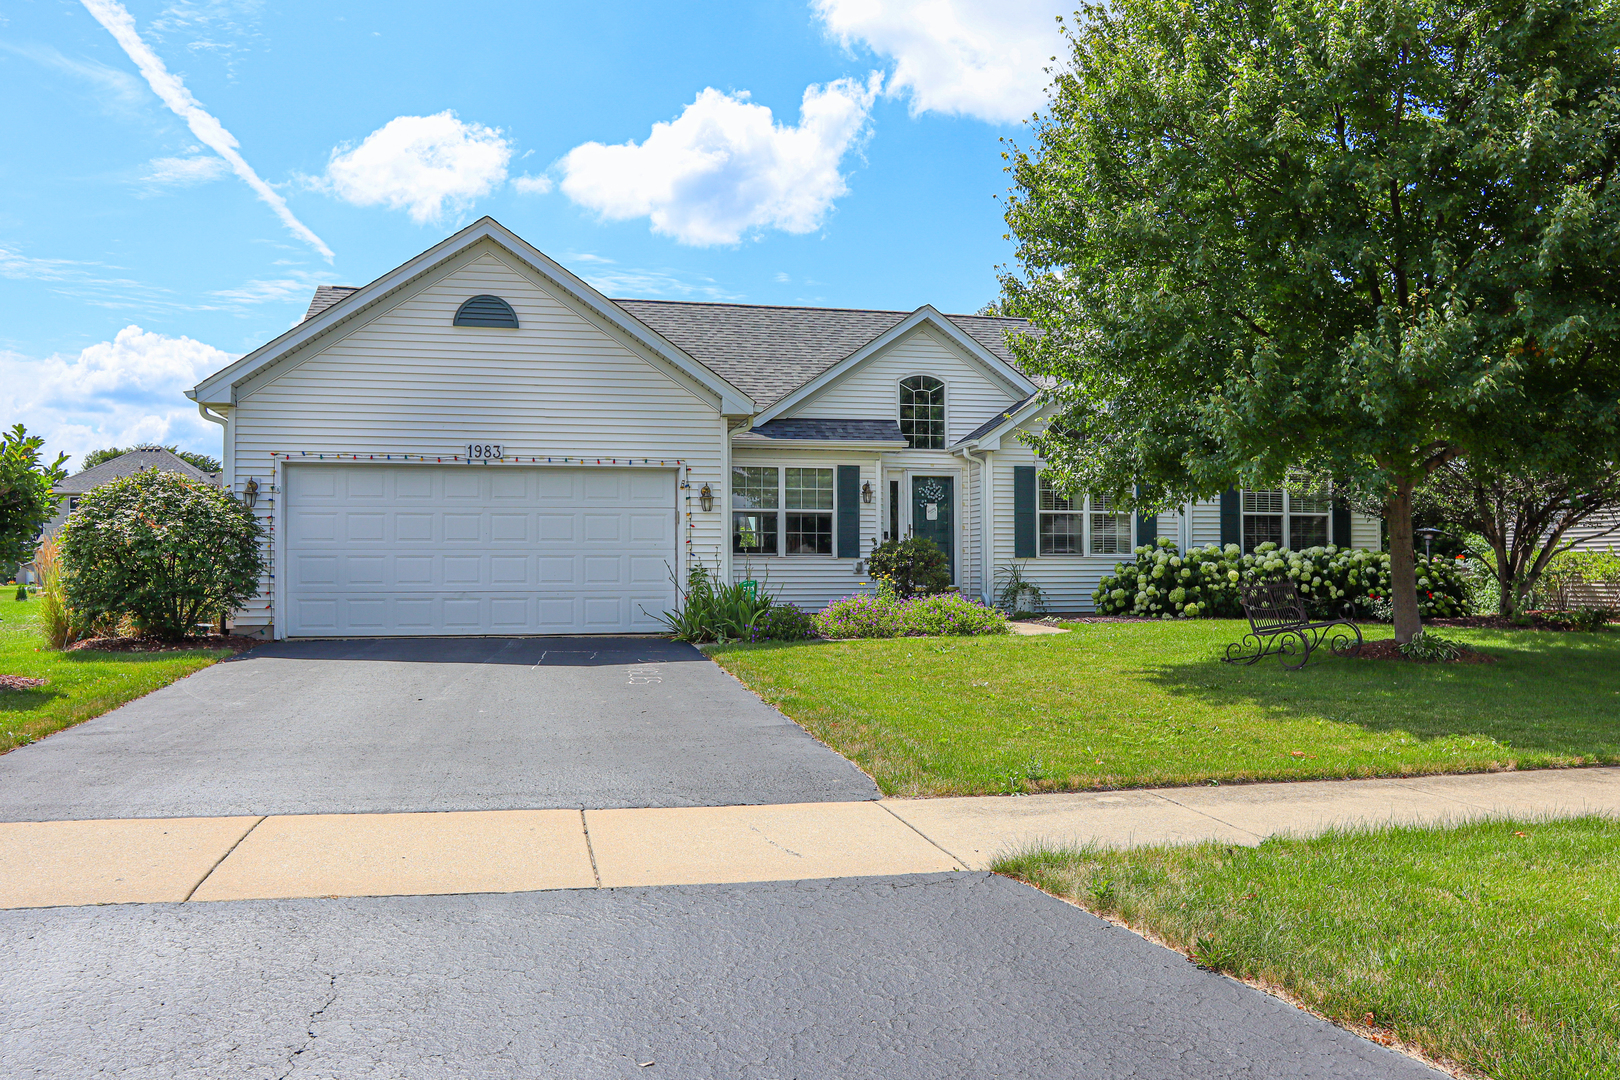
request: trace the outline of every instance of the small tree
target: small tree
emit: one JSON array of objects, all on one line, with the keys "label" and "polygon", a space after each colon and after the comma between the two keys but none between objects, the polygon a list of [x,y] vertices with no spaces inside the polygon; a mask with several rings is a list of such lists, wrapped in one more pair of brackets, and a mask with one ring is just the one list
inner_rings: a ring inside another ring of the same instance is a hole
[{"label": "small tree", "polygon": [[898,599],[943,592],[951,583],[949,560],[943,551],[931,540],[919,536],[901,540],[890,540],[874,548],[868,560],[872,576],[888,583]]},{"label": "small tree", "polygon": [[0,436],[0,565],[13,565],[27,561],[31,556],[43,527],[54,514],[59,498],[51,489],[65,477],[66,454],[47,466],[39,455],[44,441],[42,437],[27,435],[24,425],[18,424]]},{"label": "small tree", "polygon": [[1059,413],[1039,447],[1059,485],[1153,508],[1217,494],[1233,484],[1274,487],[1295,467],[1336,478],[1338,493],[1372,496],[1389,520],[1396,639],[1405,643],[1419,630],[1412,524],[1413,489],[1455,457],[1491,458],[1513,469],[1544,461],[1620,461],[1620,188],[1615,175],[1620,159],[1620,24],[1610,3],[1579,0],[1538,5],[1470,0],[1205,0],[1116,0],[1087,8],[1033,147],[1010,155],[1016,185],[1007,207],[1022,270],[1004,275],[1004,313],[1028,317],[1041,332],[1011,342],[1026,371],[1052,380]]},{"label": "small tree", "polygon": [[150,470],[112,481],[81,498],[78,509],[63,530],[62,551],[67,599],[75,615],[86,622],[129,615],[143,631],[170,641],[188,637],[200,621],[235,609],[256,594],[265,569],[260,547],[262,529],[252,512],[223,490],[168,471]]},{"label": "small tree", "polygon": [[1445,521],[1482,537],[1495,557],[1489,561],[1500,586],[1499,612],[1504,615],[1514,614],[1526,604],[1556,556],[1574,546],[1568,532],[1584,523],[1608,523],[1594,537],[1610,535],[1620,531],[1620,469],[1612,468],[1582,479],[1562,474],[1529,474],[1456,459],[1445,464],[1431,476],[1421,493]]}]

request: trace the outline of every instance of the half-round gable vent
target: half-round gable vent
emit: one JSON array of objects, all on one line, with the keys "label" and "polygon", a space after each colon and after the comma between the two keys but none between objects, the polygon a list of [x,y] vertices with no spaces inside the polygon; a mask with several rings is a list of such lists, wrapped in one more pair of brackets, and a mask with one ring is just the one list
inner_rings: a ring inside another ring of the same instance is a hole
[{"label": "half-round gable vent", "polygon": [[485,294],[471,297],[460,305],[454,320],[455,326],[468,326],[518,328],[519,324],[515,312],[507,302],[498,296]]}]

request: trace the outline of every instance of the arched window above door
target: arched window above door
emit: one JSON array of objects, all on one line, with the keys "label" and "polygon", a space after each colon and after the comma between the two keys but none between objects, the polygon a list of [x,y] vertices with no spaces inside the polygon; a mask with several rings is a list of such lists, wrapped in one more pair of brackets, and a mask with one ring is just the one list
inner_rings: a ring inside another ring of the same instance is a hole
[{"label": "arched window above door", "polygon": [[930,376],[920,375],[905,379],[900,383],[899,422],[902,433],[911,449],[944,449],[946,444],[945,389],[943,382]]}]

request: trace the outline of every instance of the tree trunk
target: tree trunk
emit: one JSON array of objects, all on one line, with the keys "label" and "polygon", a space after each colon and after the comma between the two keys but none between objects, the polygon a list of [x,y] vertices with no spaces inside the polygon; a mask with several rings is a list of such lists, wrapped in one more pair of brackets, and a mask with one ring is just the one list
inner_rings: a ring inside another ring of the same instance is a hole
[{"label": "tree trunk", "polygon": [[1407,643],[1422,629],[1416,593],[1415,555],[1412,519],[1412,480],[1403,477],[1397,480],[1389,495],[1386,511],[1390,534],[1391,599],[1393,607],[1394,636],[1397,643]]}]

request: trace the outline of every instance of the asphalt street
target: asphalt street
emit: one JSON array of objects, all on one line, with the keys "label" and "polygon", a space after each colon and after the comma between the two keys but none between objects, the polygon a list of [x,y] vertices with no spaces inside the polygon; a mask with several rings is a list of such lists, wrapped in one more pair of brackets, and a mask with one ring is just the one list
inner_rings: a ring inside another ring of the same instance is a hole
[{"label": "asphalt street", "polygon": [[506,809],[650,807],[862,800],[879,797],[871,779],[756,697],[691,646],[657,638],[407,639],[272,643],[198,673],[107,714],[0,757],[0,821],[150,817]]},{"label": "asphalt street", "polygon": [[0,912],[0,1074],[9,1077],[231,1078],[530,1078],[683,1077],[935,1080],[948,1077],[1193,1080],[1302,1078],[1436,1080],[1442,1075],[1020,884],[982,873],[788,883],[491,895],[41,909]]}]

